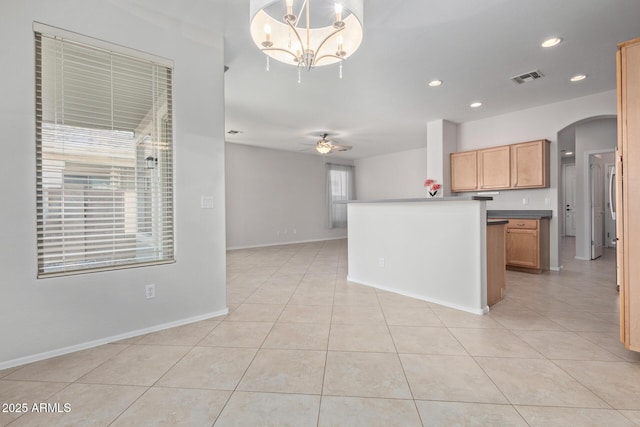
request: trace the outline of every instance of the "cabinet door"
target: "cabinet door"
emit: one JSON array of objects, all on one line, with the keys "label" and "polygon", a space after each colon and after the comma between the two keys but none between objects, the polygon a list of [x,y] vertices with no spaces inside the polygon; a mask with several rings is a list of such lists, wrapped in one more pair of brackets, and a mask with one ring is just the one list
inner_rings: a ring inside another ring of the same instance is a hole
[{"label": "cabinet door", "polygon": [[502,146],[493,148],[480,150],[478,152],[478,165],[479,189],[504,189],[510,187],[510,146]]},{"label": "cabinet door", "polygon": [[507,231],[507,265],[537,269],[540,269],[539,256],[539,246],[538,231],[529,229],[513,229],[509,228]]},{"label": "cabinet door", "polygon": [[640,352],[640,214],[640,198],[637,194],[640,190],[640,146],[640,119],[640,46],[640,39],[621,44],[618,56],[618,119],[619,133],[616,176],[617,184],[616,192],[617,202],[617,247],[618,279],[620,283],[620,310],[621,340],[627,349]]},{"label": "cabinet door", "polygon": [[468,152],[452,153],[450,158],[451,162],[451,191],[455,192],[468,191],[472,191],[478,189],[477,180],[477,152],[475,151]]},{"label": "cabinet door", "polygon": [[550,158],[548,145],[550,141],[544,140],[511,145],[511,188],[526,188],[549,187]]},{"label": "cabinet door", "polygon": [[506,272],[505,268],[506,260],[506,228],[504,224],[487,225],[486,234],[486,239],[487,247],[486,251],[487,263],[487,305],[491,306],[503,299],[503,295],[506,285]]}]

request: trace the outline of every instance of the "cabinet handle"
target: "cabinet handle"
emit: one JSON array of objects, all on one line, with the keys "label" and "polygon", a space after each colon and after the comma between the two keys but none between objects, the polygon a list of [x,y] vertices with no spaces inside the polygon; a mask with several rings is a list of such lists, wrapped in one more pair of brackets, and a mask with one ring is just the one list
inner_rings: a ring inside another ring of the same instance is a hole
[{"label": "cabinet handle", "polygon": [[518,223],[517,226],[523,227],[526,225],[523,223]]}]

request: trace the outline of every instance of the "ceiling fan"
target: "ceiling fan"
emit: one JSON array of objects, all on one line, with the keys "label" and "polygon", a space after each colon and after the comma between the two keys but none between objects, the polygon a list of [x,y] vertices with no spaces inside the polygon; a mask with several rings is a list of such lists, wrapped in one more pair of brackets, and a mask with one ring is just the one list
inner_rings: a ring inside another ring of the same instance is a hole
[{"label": "ceiling fan", "polygon": [[321,135],[321,139],[316,142],[315,147],[316,151],[322,154],[328,154],[334,151],[347,151],[352,149],[352,146],[349,145],[333,143],[333,142],[327,139],[328,135],[326,132]]}]

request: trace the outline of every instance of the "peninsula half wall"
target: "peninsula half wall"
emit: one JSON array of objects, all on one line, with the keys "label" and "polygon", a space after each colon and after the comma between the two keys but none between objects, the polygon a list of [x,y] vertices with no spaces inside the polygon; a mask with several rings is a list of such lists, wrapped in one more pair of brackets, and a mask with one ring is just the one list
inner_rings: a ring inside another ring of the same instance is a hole
[{"label": "peninsula half wall", "polygon": [[491,197],[474,197],[470,196],[423,199],[409,199],[348,202],[348,281],[370,286],[477,314],[486,314],[489,310],[487,303],[486,239],[486,201]]}]

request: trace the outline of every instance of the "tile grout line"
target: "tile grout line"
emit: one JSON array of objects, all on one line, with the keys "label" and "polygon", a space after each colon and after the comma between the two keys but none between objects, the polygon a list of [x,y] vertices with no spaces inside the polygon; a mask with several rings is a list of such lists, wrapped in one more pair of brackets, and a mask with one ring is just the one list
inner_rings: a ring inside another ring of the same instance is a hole
[{"label": "tile grout line", "polygon": [[395,354],[400,366],[411,397],[412,402],[418,416],[418,418],[423,425],[425,425],[425,420],[423,420],[412,388],[407,376],[406,371],[399,352],[394,338],[387,320],[387,316],[386,315],[379,297],[379,295],[376,291],[376,299],[383,316],[386,328],[389,334],[395,350]]},{"label": "tile grout line", "polygon": [[[249,369],[255,360],[258,354],[277,323],[280,317],[286,308],[288,304],[288,302],[284,304],[282,309],[273,323],[270,329],[267,333],[258,347],[253,357],[247,366],[237,382],[234,388],[231,392],[227,400],[221,409],[213,423],[212,426],[216,424],[222,414],[233,396],[237,392],[244,392],[238,389],[238,387],[241,383]],[[308,266],[296,287],[296,291],[298,289],[308,269]],[[275,273],[274,271],[268,278],[272,278]],[[291,255],[288,260],[291,260],[295,255]],[[287,301],[290,301],[293,295],[293,292],[292,294]],[[314,258],[314,260],[317,256],[317,252]],[[265,279],[264,284],[268,279]]]},{"label": "tile grout line", "polygon": [[322,381],[320,392],[320,400],[318,408],[318,413],[316,425],[319,426],[320,424],[320,419],[322,411],[322,405],[325,397],[324,390],[328,360],[329,351],[329,347],[331,339],[331,333],[333,326],[333,315],[334,311],[336,294],[337,284],[337,278],[339,266],[339,261],[336,267],[336,279],[334,285],[333,295],[329,319],[329,332],[327,338],[327,347],[325,353],[325,357]]},{"label": "tile grout line", "polygon": [[[220,410],[213,423],[211,427],[215,426],[215,425],[226,408],[234,394],[238,391],[238,387],[242,381],[246,374],[249,369],[255,360],[262,346],[275,326],[277,319],[276,319],[258,347],[255,352],[251,360],[247,365],[242,374],[236,383],[233,390],[231,390],[229,395],[225,403]],[[279,318],[285,308],[283,308],[277,317]],[[268,277],[271,278],[276,273],[274,272]],[[289,257],[290,260],[293,256],[293,255]],[[264,283],[268,279],[265,279]],[[286,307],[286,304],[283,306]],[[239,306],[243,304],[241,303]]]}]

